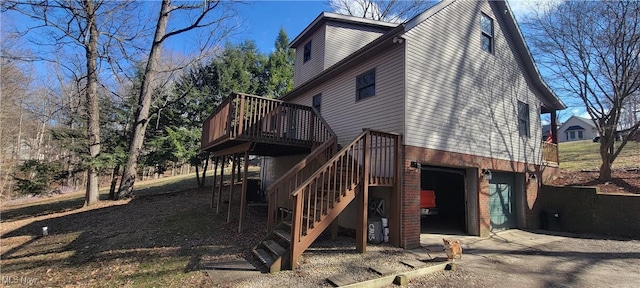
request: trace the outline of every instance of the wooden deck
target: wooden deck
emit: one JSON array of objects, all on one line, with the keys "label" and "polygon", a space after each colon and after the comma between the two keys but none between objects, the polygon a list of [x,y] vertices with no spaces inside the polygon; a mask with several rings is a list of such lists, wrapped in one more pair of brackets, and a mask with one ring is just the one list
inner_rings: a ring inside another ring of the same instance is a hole
[{"label": "wooden deck", "polygon": [[320,116],[310,107],[252,95],[233,93],[227,97],[204,123],[200,149],[222,154],[219,152],[248,142],[252,143],[251,155],[276,156],[309,153],[314,148],[327,141],[332,135],[328,126]]}]

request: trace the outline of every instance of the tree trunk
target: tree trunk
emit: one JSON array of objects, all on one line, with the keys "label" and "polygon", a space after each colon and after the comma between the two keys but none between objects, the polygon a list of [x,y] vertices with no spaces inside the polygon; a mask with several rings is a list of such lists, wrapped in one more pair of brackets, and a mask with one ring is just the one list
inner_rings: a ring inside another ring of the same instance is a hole
[{"label": "tree trunk", "polygon": [[201,185],[200,187],[201,184],[200,179],[199,169],[199,165],[195,165],[196,177],[197,184],[200,189]]},{"label": "tree trunk", "polygon": [[237,156],[237,163],[236,170],[237,168],[236,177],[236,182],[241,182],[242,177],[241,176],[241,165],[240,156]]},{"label": "tree trunk", "polygon": [[149,112],[153,90],[152,84],[154,83],[157,75],[157,67],[161,52],[162,40],[166,32],[171,6],[171,0],[163,0],[161,6],[161,10],[159,14],[153,42],[146,66],[139,96],[138,107],[136,111],[136,117],[129,145],[129,157],[124,169],[120,187],[118,194],[118,198],[131,197],[136,174],[138,157],[144,141],[144,136],[149,119]]},{"label": "tree trunk", "polygon": [[209,160],[208,155],[207,157],[204,161],[203,166],[203,173],[201,178],[201,182],[198,183],[198,187],[200,188],[204,188],[206,184],[206,175],[208,166],[208,162]]},{"label": "tree trunk", "polygon": [[120,165],[116,165],[113,170],[110,188],[108,200],[116,200],[116,188],[119,176]]},{"label": "tree trunk", "polygon": [[[88,42],[86,46],[87,70],[86,99],[88,144],[91,159],[96,159],[100,151],[100,134],[99,111],[97,95],[98,76],[97,71],[98,45],[98,35],[97,22],[95,18],[95,6],[93,1],[84,1],[84,7],[87,17],[87,23],[89,31],[89,35]],[[85,200],[84,206],[88,206],[99,202],[98,183],[98,173],[93,165],[89,165],[87,171],[87,180]]]},{"label": "tree trunk", "polygon": [[599,150],[602,162],[601,163],[599,175],[599,180],[604,181],[610,181],[612,178],[611,161],[612,163],[610,148],[613,147],[613,137],[609,136],[607,131],[605,133],[605,137],[600,139],[601,141]]}]

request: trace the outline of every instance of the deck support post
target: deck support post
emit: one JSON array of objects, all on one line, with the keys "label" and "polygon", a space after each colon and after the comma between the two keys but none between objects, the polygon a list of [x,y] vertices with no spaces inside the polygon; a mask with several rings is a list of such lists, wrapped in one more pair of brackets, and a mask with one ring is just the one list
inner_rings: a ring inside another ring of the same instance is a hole
[{"label": "deck support post", "polygon": [[401,198],[403,178],[403,140],[401,135],[396,136],[395,151],[395,173],[393,191],[391,197],[389,216],[390,232],[389,241],[392,246],[398,247],[400,246],[401,228],[401,214],[402,208],[400,207],[402,202]]},{"label": "deck support post", "polygon": [[228,208],[227,223],[230,223],[231,211],[232,197],[234,185],[235,175],[235,171],[234,167],[236,162],[236,154],[231,154],[232,159],[232,163],[231,168],[232,168],[231,175],[228,201]]},{"label": "deck support post", "polygon": [[218,196],[216,206],[216,214],[220,214],[220,209],[221,203],[224,177],[224,168],[226,160],[226,156],[222,156],[221,159],[221,164],[220,181],[219,185]]},{"label": "deck support post", "polygon": [[551,122],[550,124],[552,143],[557,144],[558,142],[558,138],[557,119],[557,115],[556,111],[551,111],[550,114]]},{"label": "deck support post", "polygon": [[363,148],[364,152],[363,159],[363,179],[360,192],[357,196],[358,218],[356,230],[356,251],[359,253],[365,253],[366,251],[367,232],[368,204],[369,181],[370,167],[370,147],[371,135],[368,131],[364,137],[364,143]]},{"label": "deck support post", "polygon": [[248,165],[249,161],[248,156],[249,158],[249,154],[248,150],[244,152],[244,166],[242,178],[242,187],[240,209],[239,221],[238,232],[241,233],[242,231],[242,226],[245,214],[246,202],[247,183]]},{"label": "deck support post", "polygon": [[213,208],[215,203],[215,192],[218,166],[219,161],[219,157],[214,156],[214,171],[212,185],[212,190],[211,199],[210,208]]}]

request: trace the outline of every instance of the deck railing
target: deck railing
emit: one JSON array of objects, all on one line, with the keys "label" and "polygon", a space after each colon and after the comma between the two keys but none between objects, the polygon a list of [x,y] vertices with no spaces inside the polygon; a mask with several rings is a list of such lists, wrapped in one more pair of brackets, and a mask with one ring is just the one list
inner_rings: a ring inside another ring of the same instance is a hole
[{"label": "deck railing", "polygon": [[542,158],[543,162],[546,162],[559,163],[558,145],[554,143],[544,142],[542,142]]},{"label": "deck railing", "polygon": [[315,147],[325,142],[332,137],[332,133],[328,126],[314,111],[312,107],[288,103],[278,100],[252,95],[234,93],[228,96],[203,124],[203,131],[201,141],[201,148],[208,149],[225,140],[244,140],[257,142]]}]

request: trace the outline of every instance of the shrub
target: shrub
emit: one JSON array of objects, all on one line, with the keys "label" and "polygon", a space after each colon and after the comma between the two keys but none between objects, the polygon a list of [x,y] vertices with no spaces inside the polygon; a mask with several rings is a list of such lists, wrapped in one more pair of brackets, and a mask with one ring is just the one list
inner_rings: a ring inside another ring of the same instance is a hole
[{"label": "shrub", "polygon": [[17,189],[19,193],[24,195],[29,194],[36,195],[49,193],[51,185],[53,182],[66,178],[67,173],[58,162],[48,162],[36,160],[27,160],[18,166],[18,172],[14,177],[17,183]]}]

